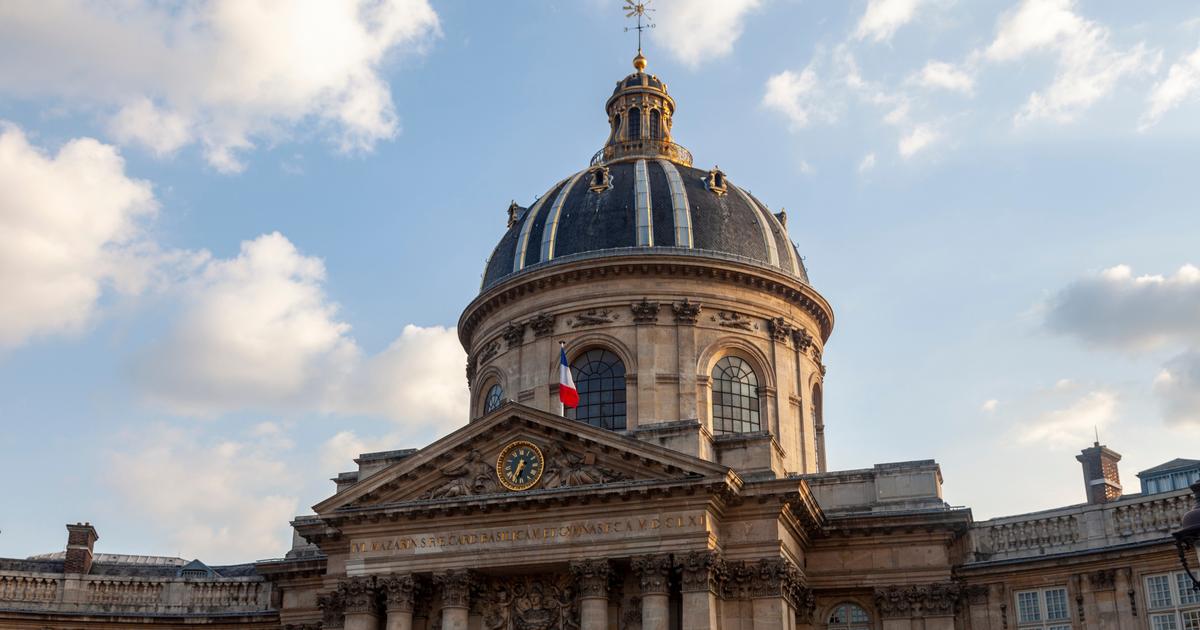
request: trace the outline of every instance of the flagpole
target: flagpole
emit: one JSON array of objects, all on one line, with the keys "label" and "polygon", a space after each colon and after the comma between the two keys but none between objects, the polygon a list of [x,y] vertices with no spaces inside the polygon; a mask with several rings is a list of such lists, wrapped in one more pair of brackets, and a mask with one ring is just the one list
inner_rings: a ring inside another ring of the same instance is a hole
[{"label": "flagpole", "polygon": [[[559,409],[559,415],[565,418],[565,406],[562,401],[560,393],[558,405]],[[560,358],[565,351],[565,341],[560,340]]]}]

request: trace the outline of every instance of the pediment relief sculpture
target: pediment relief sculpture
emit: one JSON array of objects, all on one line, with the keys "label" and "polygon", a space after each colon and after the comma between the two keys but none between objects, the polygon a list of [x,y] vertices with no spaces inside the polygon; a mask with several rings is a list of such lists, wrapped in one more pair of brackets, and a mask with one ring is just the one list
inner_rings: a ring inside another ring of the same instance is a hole
[{"label": "pediment relief sculpture", "polygon": [[491,464],[483,459],[479,451],[471,450],[463,462],[444,467],[439,471],[448,480],[421,495],[421,499],[431,499],[448,498],[486,494],[498,491],[500,487]]},{"label": "pediment relief sculpture", "polygon": [[624,474],[598,464],[594,452],[578,453],[564,449],[555,443],[546,448],[547,465],[542,487],[550,488],[599,484],[625,480],[627,478]]}]

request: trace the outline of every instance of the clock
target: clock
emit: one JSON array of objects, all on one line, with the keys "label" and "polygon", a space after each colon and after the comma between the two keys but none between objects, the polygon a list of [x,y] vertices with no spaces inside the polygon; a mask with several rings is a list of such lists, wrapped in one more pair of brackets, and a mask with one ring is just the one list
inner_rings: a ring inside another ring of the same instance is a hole
[{"label": "clock", "polygon": [[506,488],[513,491],[519,491],[531,488],[540,481],[544,466],[544,459],[541,450],[533,443],[526,441],[513,441],[505,446],[500,453],[496,463],[496,473],[501,484]]}]

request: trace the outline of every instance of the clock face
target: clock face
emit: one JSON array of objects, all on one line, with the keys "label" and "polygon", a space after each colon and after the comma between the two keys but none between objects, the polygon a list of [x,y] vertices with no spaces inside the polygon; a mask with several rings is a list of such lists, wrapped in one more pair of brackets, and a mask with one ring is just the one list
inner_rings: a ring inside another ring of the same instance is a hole
[{"label": "clock face", "polygon": [[503,448],[497,460],[496,469],[497,475],[502,485],[510,490],[518,491],[530,488],[537,484],[543,473],[543,457],[539,448],[531,442],[523,441],[514,441]]}]

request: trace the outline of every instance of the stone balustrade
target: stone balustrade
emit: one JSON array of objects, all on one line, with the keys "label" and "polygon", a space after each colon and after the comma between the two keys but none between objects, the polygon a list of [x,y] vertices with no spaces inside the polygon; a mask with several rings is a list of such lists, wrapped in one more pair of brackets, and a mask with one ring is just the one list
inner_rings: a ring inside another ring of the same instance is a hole
[{"label": "stone balustrade", "polygon": [[62,612],[119,612],[157,614],[181,614],[215,612],[254,612],[270,610],[270,584],[256,577],[193,579],[154,577],[64,575],[13,571],[0,571],[0,609],[19,610],[52,610]]},{"label": "stone balustrade", "polygon": [[1084,504],[1041,512],[998,518],[975,523],[971,529],[972,562],[1000,561],[1074,552],[1127,543],[1166,540],[1192,506],[1189,490],[1149,495],[1134,495],[1104,504]]}]

